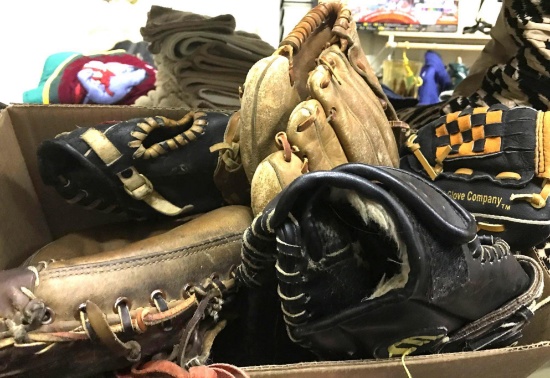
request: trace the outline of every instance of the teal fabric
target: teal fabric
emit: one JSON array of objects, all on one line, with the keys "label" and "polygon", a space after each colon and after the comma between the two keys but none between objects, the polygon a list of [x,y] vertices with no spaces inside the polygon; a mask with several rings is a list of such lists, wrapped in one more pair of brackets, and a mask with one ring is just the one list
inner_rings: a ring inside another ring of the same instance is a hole
[{"label": "teal fabric", "polygon": [[76,54],[81,55],[80,53],[76,52],[61,52],[50,55],[45,61],[41,77],[39,83],[37,87],[26,91],[23,94],[23,103],[28,103],[43,104],[43,89],[45,84],[48,79],[54,72],[61,63],[62,63],[69,57]]}]

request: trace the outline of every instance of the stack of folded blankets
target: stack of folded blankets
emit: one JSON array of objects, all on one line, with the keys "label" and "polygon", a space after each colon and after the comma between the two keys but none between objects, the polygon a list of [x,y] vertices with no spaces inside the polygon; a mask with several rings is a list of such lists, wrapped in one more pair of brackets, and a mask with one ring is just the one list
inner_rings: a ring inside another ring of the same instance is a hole
[{"label": "stack of folded blankets", "polygon": [[153,55],[157,69],[156,86],[148,94],[137,99],[135,105],[146,106],[179,107],[219,109],[239,109],[239,87],[244,84],[247,73],[255,62],[274,53],[274,48],[255,34],[235,30],[236,23],[234,17],[230,14],[210,17],[153,5],[149,12],[146,26],[140,29],[143,39],[149,43],[149,49]]}]

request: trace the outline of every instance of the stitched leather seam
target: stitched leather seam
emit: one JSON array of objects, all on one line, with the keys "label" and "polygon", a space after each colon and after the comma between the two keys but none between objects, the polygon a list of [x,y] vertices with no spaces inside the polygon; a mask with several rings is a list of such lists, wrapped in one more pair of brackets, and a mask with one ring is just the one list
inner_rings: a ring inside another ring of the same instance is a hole
[{"label": "stitched leather seam", "polygon": [[[464,226],[467,226],[467,224],[462,217],[460,213],[456,210],[454,206],[449,206],[451,207],[450,208],[458,217]],[[417,176],[407,171],[401,171],[399,172],[407,175],[413,178],[417,179]],[[387,168],[391,169],[396,170],[393,168],[389,167]],[[441,188],[440,190],[442,191]],[[451,204],[452,205],[452,201]]]},{"label": "stitched leather seam", "polygon": [[[240,242],[242,235],[240,233],[220,238],[201,244],[183,248],[150,256],[146,256],[134,258],[129,258],[129,261],[123,261],[114,263],[110,262],[103,262],[91,264],[87,264],[83,267],[67,267],[57,268],[49,272],[41,272],[41,278],[48,278],[50,279],[63,277],[71,275],[77,275],[101,273],[105,273],[122,270],[131,269],[142,266],[160,263],[205,252],[225,243],[226,244],[233,243],[237,241]],[[188,251],[188,253],[180,254],[180,253],[190,249],[195,249],[192,251]],[[200,248],[207,244],[214,244],[204,248]],[[163,256],[169,256],[167,257],[159,258]],[[135,262],[142,262],[137,264]]]}]

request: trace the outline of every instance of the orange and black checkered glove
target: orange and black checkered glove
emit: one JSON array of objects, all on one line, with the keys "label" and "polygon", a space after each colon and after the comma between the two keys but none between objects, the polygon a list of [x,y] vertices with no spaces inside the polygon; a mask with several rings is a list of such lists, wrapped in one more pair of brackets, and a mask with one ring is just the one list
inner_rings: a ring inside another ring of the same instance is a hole
[{"label": "orange and black checkered glove", "polygon": [[470,108],[444,116],[428,124],[410,136],[400,150],[400,167],[430,179],[475,216],[479,234],[503,237],[513,248],[524,249],[537,245],[547,239],[550,234],[550,208],[547,204],[550,188],[550,112],[542,112],[529,107],[507,108],[501,104],[489,107]]}]

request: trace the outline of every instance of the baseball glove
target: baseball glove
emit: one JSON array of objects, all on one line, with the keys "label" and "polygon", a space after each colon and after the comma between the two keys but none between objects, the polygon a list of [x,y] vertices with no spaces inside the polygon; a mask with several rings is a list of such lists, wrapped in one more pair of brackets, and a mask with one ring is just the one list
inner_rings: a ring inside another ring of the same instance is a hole
[{"label": "baseball glove", "polygon": [[145,222],[132,222],[127,229],[94,235],[92,231],[60,238],[45,247],[30,258],[25,266],[0,272],[0,376],[37,377],[88,376],[145,362],[153,357],[175,362],[184,367],[205,363],[214,339],[227,322],[226,314],[234,297],[233,267],[239,264],[242,234],[252,219],[249,207],[227,206],[213,210],[175,227],[173,222],[165,227],[155,226],[143,234],[136,242],[138,230],[146,230]]},{"label": "baseball glove", "polygon": [[[299,105],[303,101],[310,99],[316,100],[317,109],[315,114],[307,114],[304,118],[328,121],[344,150],[347,160],[374,164],[398,166],[398,152],[392,126],[396,126],[399,131],[404,124],[398,121],[394,110],[370,66],[362,49],[351,12],[341,2],[322,2],[312,9],[282,41],[276,51],[270,56],[259,61],[249,70],[243,87],[239,120],[240,133],[238,140],[240,161],[250,183],[260,163],[272,153],[278,152],[279,148],[274,141],[278,133],[286,131],[292,114],[298,105],[309,111],[310,106]],[[234,149],[226,152],[231,155]]]},{"label": "baseball glove", "polygon": [[276,273],[282,310],[290,338],[324,359],[336,360],[473,350],[510,345],[516,341],[535,310],[535,300],[541,296],[543,287],[541,266],[527,256],[513,256],[506,241],[477,236],[474,219],[469,213],[430,182],[408,172],[395,168],[348,163],[329,171],[311,172],[298,177],[271,202],[254,220],[243,236],[243,262],[237,269],[237,281],[249,287],[259,287]]},{"label": "baseball glove", "polygon": [[43,142],[38,149],[39,171],[45,184],[53,186],[67,201],[101,211],[122,213],[133,219],[140,219],[163,216],[183,216],[201,213],[220,207],[226,203],[213,178],[217,163],[217,156],[209,151],[210,146],[222,141],[230,114],[222,111],[190,111],[178,121],[159,116],[133,119],[120,122],[103,124],[88,128],[79,128]]},{"label": "baseball glove", "polygon": [[544,242],[550,234],[550,206],[546,203],[550,192],[550,114],[527,107],[506,108],[503,104],[489,107],[470,108],[444,116],[426,125],[410,136],[400,151],[400,167],[429,179],[474,215],[480,234],[503,238],[513,249],[524,250]]}]

